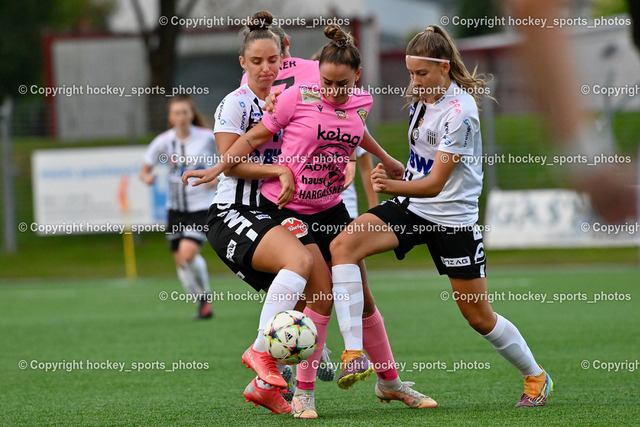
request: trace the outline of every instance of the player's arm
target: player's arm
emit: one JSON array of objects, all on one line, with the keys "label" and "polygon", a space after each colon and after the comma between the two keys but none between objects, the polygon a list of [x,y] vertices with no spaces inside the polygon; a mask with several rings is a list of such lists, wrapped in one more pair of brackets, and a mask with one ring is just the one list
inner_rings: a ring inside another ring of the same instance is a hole
[{"label": "player's arm", "polygon": [[219,153],[225,153],[220,156],[220,161],[212,168],[201,170],[186,171],[182,177],[183,184],[188,185],[188,178],[200,178],[191,184],[195,186],[212,181],[222,173],[228,176],[250,179],[279,178],[281,185],[281,192],[277,200],[277,204],[282,207],[292,199],[295,193],[295,185],[292,173],[289,168],[283,165],[269,165],[257,163],[244,162],[245,157],[254,149],[273,137],[273,133],[260,123],[242,136],[237,134],[224,132],[216,133],[215,138]]},{"label": "player's arm", "polygon": [[151,185],[154,183],[156,176],[152,172],[154,165],[158,163],[158,158],[162,151],[167,151],[163,149],[163,142],[162,137],[158,136],[151,142],[146,151],[144,157],[144,162],[139,174],[140,179],[147,185]]},{"label": "player's arm", "polygon": [[377,142],[369,133],[366,129],[360,146],[365,150],[379,158],[391,177],[395,179],[401,179],[404,173],[404,165],[389,155]]},{"label": "player's arm", "polygon": [[347,188],[352,184],[355,177],[356,165],[356,154],[354,150],[345,168],[345,182],[343,186],[343,192]]},{"label": "player's arm", "polygon": [[379,204],[378,194],[374,191],[372,183],[370,178],[373,167],[373,163],[371,154],[368,151],[361,156],[357,160],[357,164],[360,171],[363,186],[367,200],[368,206],[370,208],[372,208]]},{"label": "player's arm", "polygon": [[272,114],[276,113],[277,100],[277,96],[279,96],[283,91],[280,89],[276,89],[276,90],[268,95],[265,99],[265,104],[262,110]]},{"label": "player's arm", "polygon": [[229,176],[251,179],[265,178],[274,177],[273,172],[268,168],[263,168],[257,167],[265,165],[245,163],[246,156],[269,139],[274,135],[260,122],[248,132],[243,135],[239,135],[235,133],[221,132],[215,134],[216,143],[218,147],[218,152],[222,153],[218,163],[211,168],[202,170],[186,171],[183,175],[182,180],[185,185],[188,184],[188,178],[196,177],[201,178],[191,184],[195,186],[211,181],[222,173]]},{"label": "player's arm", "polygon": [[151,173],[153,166],[149,164],[144,164],[141,169],[139,175],[140,179],[146,184],[148,185],[152,185],[155,180],[156,177],[157,176]]},{"label": "player's arm", "polygon": [[432,168],[427,178],[415,181],[401,181],[388,178],[384,167],[380,164],[372,171],[371,178],[374,190],[379,193],[383,193],[396,196],[401,196],[422,198],[427,197],[436,197],[442,190],[454,169],[460,160],[461,155],[438,151]]}]

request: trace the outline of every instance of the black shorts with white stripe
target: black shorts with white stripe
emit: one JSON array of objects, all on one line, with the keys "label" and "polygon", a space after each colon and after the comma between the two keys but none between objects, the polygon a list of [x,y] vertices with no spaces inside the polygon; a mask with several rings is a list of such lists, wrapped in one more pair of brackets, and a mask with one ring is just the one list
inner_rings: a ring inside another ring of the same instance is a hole
[{"label": "black shorts with white stripe", "polygon": [[179,244],[182,239],[188,239],[202,245],[206,239],[206,234],[207,228],[206,224],[207,210],[192,212],[187,212],[175,210],[168,210],[168,230],[166,236],[169,246],[172,252],[176,252],[179,248]]},{"label": "black shorts with white stripe", "polygon": [[289,209],[285,207],[278,209],[277,205],[262,195],[260,203],[260,207],[264,212],[269,214],[275,220],[295,234],[298,239],[305,245],[312,244],[317,244],[326,262],[331,261],[330,244],[341,231],[347,228],[347,225],[352,221],[345,206],[342,202],[324,211],[312,214],[301,214]]},{"label": "black shorts with white stripe", "polygon": [[407,253],[417,245],[426,244],[439,273],[454,278],[469,279],[485,277],[486,255],[481,231],[476,224],[467,226],[455,227],[449,227],[434,223],[423,218],[408,210],[406,204],[399,202],[397,198],[393,198],[369,210],[368,213],[375,215],[386,223],[389,231],[393,231],[400,244],[393,250],[399,260],[403,259]]},{"label": "black shorts with white stripe", "polygon": [[279,225],[267,214],[253,207],[236,204],[213,204],[210,208],[207,215],[207,223],[208,227],[207,238],[212,247],[219,257],[232,271],[256,290],[267,289],[272,282],[275,274],[255,270],[252,266],[252,259],[259,242],[269,230]]}]

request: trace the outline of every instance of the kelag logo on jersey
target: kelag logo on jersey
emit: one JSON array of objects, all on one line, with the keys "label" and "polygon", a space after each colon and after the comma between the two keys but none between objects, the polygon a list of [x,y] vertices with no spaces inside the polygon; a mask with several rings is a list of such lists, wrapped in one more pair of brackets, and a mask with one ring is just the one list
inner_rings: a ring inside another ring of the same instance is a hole
[{"label": "kelag logo on jersey", "polygon": [[351,147],[355,147],[359,144],[361,137],[356,135],[353,136],[349,133],[342,133],[339,127],[335,130],[323,130],[320,123],[317,130],[317,140],[333,141],[337,141],[347,143]]}]

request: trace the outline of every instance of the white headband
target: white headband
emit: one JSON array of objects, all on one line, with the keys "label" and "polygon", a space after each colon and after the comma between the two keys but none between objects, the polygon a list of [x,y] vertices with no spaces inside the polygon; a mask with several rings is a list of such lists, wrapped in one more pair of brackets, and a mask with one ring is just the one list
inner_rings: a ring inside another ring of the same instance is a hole
[{"label": "white headband", "polygon": [[429,57],[418,56],[406,55],[406,59],[413,59],[426,60],[444,63],[448,63],[451,62],[447,59],[444,59]]}]

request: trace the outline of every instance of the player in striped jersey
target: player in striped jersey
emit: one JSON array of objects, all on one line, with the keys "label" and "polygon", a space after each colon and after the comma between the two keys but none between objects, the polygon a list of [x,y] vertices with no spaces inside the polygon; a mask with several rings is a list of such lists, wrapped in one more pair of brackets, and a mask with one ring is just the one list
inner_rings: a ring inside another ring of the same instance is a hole
[{"label": "player in striped jersey", "polygon": [[[332,259],[338,267],[355,270],[357,262],[370,255],[394,250],[399,260],[416,245],[426,244],[440,274],[448,276],[460,311],[471,326],[487,340],[498,352],[520,371],[525,383],[524,393],[516,406],[543,406],[554,384],[549,376],[536,362],[526,342],[516,327],[505,318],[493,312],[488,297],[485,271],[486,257],[481,232],[476,223],[478,219],[478,200],[482,187],[482,146],[477,103],[479,99],[478,89],[485,82],[469,72],[462,62],[457,48],[445,30],[436,26],[430,26],[413,38],[406,50],[406,64],[411,76],[409,91],[411,98],[409,138],[410,155],[403,180],[389,179],[382,165],[373,170],[372,179],[375,190],[396,197],[372,209],[352,223],[352,233],[342,232],[331,244]],[[391,390],[378,387],[375,392],[382,399],[399,399]],[[359,286],[356,275],[352,275],[353,281]],[[334,284],[338,278],[334,273]]]},{"label": "player in striped jersey", "polygon": [[142,181],[151,186],[156,178],[152,173],[153,167],[159,163],[166,163],[169,167],[169,194],[167,199],[168,219],[168,230],[166,234],[176,265],[178,276],[184,289],[199,305],[198,311],[194,319],[207,319],[212,317],[213,313],[209,299],[210,287],[206,262],[200,254],[200,248],[206,237],[205,232],[206,212],[215,193],[216,180],[200,188],[186,188],[181,182],[181,176],[185,170],[203,169],[211,166],[217,157],[217,151],[213,135],[197,112],[193,101],[187,96],[180,95],[172,98],[169,104],[168,120],[171,128],[156,137],[148,147],[140,175]]}]

